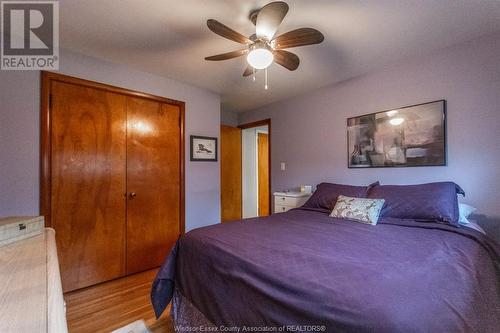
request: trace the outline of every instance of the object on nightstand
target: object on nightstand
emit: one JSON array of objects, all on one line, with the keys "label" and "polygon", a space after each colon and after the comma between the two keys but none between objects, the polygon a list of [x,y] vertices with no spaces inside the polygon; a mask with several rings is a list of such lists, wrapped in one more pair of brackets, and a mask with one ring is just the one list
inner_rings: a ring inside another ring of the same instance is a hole
[{"label": "object on nightstand", "polygon": [[274,192],[274,213],[278,213],[285,212],[291,209],[295,208],[300,207],[308,200],[312,193],[307,193],[295,191],[295,192],[290,191],[288,192]]},{"label": "object on nightstand", "polygon": [[300,187],[300,191],[303,193],[310,194],[312,193],[312,186],[310,185],[301,185]]},{"label": "object on nightstand", "polygon": [[44,216],[38,216],[36,217],[12,217],[0,218],[0,246],[6,245],[14,242],[41,234],[44,228]]}]

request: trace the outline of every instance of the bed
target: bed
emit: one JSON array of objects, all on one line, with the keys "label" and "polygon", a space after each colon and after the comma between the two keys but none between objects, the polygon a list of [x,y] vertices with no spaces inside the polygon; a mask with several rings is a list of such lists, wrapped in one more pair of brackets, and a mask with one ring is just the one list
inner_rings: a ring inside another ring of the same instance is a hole
[{"label": "bed", "polygon": [[[319,195],[328,204],[324,207],[316,202],[281,214],[195,229],[178,240],[154,281],[151,296],[155,311],[158,317],[172,299],[172,314],[178,330],[208,327],[221,330],[240,329],[246,327],[248,331],[403,332],[497,332],[500,325],[500,253],[498,245],[482,233],[447,222],[442,210],[434,213],[435,205],[444,205],[443,197],[427,199],[425,210],[441,216],[434,219],[392,217],[393,209],[408,210],[408,198],[399,193],[386,205],[376,226],[335,218],[329,216],[332,199]],[[359,192],[358,196],[366,196],[370,188],[366,187]],[[407,192],[415,196],[414,189]]]}]

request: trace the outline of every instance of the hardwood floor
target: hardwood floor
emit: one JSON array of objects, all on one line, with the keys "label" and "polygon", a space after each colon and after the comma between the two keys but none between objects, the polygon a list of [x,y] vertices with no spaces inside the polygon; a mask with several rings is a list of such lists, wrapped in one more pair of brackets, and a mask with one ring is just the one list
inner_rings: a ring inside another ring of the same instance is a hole
[{"label": "hardwood floor", "polygon": [[157,321],[154,316],[149,297],[151,285],[157,271],[155,269],[97,285],[65,294],[64,298],[66,302],[69,333],[89,333],[104,332],[108,333],[118,328],[137,320],[143,319],[153,333],[174,332],[172,323],[169,317],[170,307],[166,310],[163,316]]}]

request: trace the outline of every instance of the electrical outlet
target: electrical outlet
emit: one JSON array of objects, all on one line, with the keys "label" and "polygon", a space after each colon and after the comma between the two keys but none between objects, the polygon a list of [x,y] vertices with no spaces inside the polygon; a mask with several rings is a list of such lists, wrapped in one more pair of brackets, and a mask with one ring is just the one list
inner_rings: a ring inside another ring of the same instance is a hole
[{"label": "electrical outlet", "polygon": [[285,171],[286,170],[286,166],[285,162],[281,162],[281,171]]}]

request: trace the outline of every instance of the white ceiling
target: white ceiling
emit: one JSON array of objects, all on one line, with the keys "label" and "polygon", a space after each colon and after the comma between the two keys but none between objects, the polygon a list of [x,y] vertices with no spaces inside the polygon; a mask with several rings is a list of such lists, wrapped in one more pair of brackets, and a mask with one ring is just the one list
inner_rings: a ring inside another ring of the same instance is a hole
[{"label": "white ceiling", "polygon": [[244,57],[218,62],[206,62],[203,57],[238,49],[240,45],[216,35],[206,28],[206,20],[213,17],[244,35],[251,36],[255,28],[247,18],[249,11],[271,1],[249,0],[62,0],[60,4],[61,47],[80,53],[128,65],[134,68],[204,87],[221,95],[222,109],[230,111],[245,111],[369,72],[385,64],[409,57],[425,55],[434,50],[500,30],[500,0],[287,0],[290,9],[277,34],[301,27],[314,27],[326,35],[323,44],[290,49],[301,58],[300,69],[291,72],[274,63],[269,70],[270,89],[266,91],[263,87],[263,75],[258,75],[257,82],[241,76],[247,64]]}]

